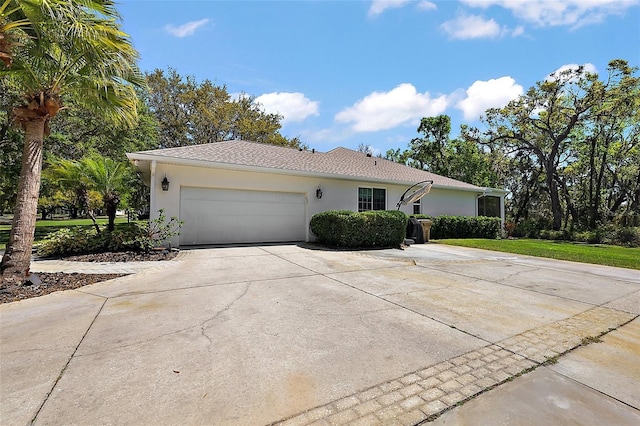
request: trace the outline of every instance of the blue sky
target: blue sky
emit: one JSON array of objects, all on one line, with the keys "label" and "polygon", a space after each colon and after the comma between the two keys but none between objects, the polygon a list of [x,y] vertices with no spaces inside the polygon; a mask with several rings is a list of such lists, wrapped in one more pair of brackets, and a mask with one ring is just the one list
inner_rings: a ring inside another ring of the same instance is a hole
[{"label": "blue sky", "polygon": [[117,6],[123,18],[123,28],[131,37],[141,56],[140,66],[145,71],[173,67],[183,76],[192,75],[198,80],[208,79],[227,88],[233,94],[245,93],[254,96],[266,111],[284,115],[282,133],[289,137],[298,136],[310,147],[324,152],[339,146],[355,149],[362,143],[384,154],[388,149],[403,148],[417,135],[416,130],[421,117],[448,114],[452,119],[452,137],[458,136],[460,124],[479,125],[478,119],[486,108],[502,106],[557,70],[570,66],[585,65],[586,69],[605,75],[608,62],[613,59],[626,59],[634,66],[640,66],[640,0],[476,0],[442,1],[400,0],[378,1],[164,1],[121,0]]}]

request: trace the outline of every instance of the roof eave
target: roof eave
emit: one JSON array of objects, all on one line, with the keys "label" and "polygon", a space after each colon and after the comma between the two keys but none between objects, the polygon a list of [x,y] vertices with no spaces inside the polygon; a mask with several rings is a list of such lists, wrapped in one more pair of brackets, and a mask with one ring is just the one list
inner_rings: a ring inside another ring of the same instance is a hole
[{"label": "roof eave", "polygon": [[[246,165],[231,163],[218,162],[207,160],[188,159],[155,155],[137,152],[139,153],[128,153],[127,156],[132,163],[136,164],[136,161],[150,162],[155,161],[159,163],[208,168],[217,168],[229,170],[239,170],[243,171],[285,175],[296,176],[300,176],[337,179],[351,181],[357,181],[405,185],[413,185],[416,181],[408,180],[393,180],[370,177],[356,176],[318,172],[267,167],[251,165]],[[472,187],[462,187],[434,184],[432,188],[451,189],[470,192],[481,193],[490,188]],[[492,189],[495,191],[501,191],[503,190]]]}]

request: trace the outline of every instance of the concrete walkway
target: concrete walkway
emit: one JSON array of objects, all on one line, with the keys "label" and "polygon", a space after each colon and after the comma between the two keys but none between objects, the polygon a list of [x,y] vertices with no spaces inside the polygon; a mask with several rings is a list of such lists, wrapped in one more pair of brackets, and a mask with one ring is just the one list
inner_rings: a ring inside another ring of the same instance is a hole
[{"label": "concrete walkway", "polygon": [[223,248],[183,251],[180,258],[123,278],[0,306],[0,424],[8,424],[254,424],[413,424],[434,419],[442,424],[478,423],[483,424],[574,424],[640,424],[640,405],[634,385],[640,381],[638,335],[640,307],[640,275],[637,271],[539,259],[431,244],[400,251],[332,252],[296,245]]}]

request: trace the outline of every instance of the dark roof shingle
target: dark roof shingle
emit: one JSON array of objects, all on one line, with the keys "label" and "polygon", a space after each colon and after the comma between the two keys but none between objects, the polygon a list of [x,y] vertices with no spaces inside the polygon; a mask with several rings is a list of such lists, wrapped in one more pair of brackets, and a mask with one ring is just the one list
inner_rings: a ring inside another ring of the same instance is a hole
[{"label": "dark roof shingle", "polygon": [[474,185],[407,166],[377,157],[368,157],[363,153],[340,147],[327,152],[311,151],[238,140],[138,152],[129,156],[135,160],[136,154],[166,158],[170,163],[170,159],[193,160],[231,165],[252,166],[262,168],[338,176],[368,180],[404,183],[412,183],[428,180],[434,180],[434,186],[457,188],[471,190],[480,188]]}]

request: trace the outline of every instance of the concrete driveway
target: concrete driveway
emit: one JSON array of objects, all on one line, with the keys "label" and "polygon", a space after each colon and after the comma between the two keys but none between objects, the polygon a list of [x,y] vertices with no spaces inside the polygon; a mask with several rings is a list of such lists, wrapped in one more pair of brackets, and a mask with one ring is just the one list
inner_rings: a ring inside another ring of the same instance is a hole
[{"label": "concrete driveway", "polygon": [[[45,424],[227,425],[302,424],[414,424],[435,418],[443,424],[482,423],[538,424],[555,422],[571,411],[574,423],[640,424],[640,403],[635,385],[640,382],[640,351],[638,337],[640,306],[640,275],[638,271],[540,259],[432,244],[405,249],[355,252],[329,251],[298,245],[217,248],[183,251],[179,259],[132,275],[78,289],[0,306],[0,423],[4,425]],[[602,341],[562,354],[607,332]],[[514,401],[528,401],[520,407]]]}]

